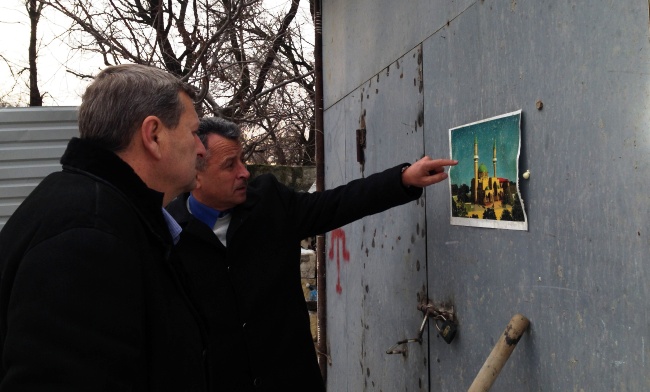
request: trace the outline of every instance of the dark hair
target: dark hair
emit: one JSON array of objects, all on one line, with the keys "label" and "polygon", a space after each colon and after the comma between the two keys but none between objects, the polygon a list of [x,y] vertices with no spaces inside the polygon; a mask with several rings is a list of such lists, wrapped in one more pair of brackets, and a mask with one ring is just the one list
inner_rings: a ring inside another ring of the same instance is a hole
[{"label": "dark hair", "polygon": [[206,152],[205,156],[201,157],[197,160],[197,171],[204,171],[210,154],[208,147],[208,138],[209,134],[215,134],[228,139],[236,141],[240,141],[241,135],[241,129],[234,123],[219,117],[205,117],[200,119],[198,131],[198,137],[206,148]]},{"label": "dark hair", "polygon": [[200,119],[200,122],[198,130],[198,136],[207,149],[207,138],[209,133],[215,134],[233,140],[239,140],[241,137],[241,129],[234,123],[219,117],[205,117]]},{"label": "dark hair", "polygon": [[171,74],[154,67],[137,64],[125,64],[108,67],[100,72],[84,92],[78,116],[78,123],[81,138],[92,140],[110,151],[119,152],[129,145],[135,132],[147,116],[157,116],[165,126],[172,128],[176,127],[185,108],[179,96],[179,92],[185,92],[190,98],[195,99],[195,89]]}]

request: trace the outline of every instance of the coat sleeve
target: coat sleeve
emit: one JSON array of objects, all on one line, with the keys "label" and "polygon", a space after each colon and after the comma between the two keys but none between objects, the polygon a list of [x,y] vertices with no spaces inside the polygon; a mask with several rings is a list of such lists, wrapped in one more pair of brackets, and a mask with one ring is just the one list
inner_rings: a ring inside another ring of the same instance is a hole
[{"label": "coat sleeve", "polygon": [[116,391],[137,389],[137,377],[143,376],[143,309],[141,267],[132,250],[114,236],[95,229],[84,228],[68,230],[33,247],[22,260],[16,272],[7,311],[7,332],[4,344],[3,363],[5,376],[0,387],[1,391],[27,390],[34,391]]},{"label": "coat sleeve", "polygon": [[298,232],[297,237],[302,238],[323,233],[337,228],[366,216],[378,213],[399,205],[418,199],[422,194],[422,188],[403,186],[401,178],[402,168],[408,164],[402,164],[379,173],[373,174],[364,179],[358,179],[333,189],[314,193],[294,193],[295,200],[292,201],[290,206]]}]

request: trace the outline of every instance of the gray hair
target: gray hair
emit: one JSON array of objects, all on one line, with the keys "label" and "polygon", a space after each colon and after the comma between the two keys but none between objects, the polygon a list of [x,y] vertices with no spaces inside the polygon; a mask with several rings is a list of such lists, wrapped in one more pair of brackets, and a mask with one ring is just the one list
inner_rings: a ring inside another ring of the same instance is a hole
[{"label": "gray hair", "polygon": [[165,126],[172,128],[176,127],[185,108],[179,96],[179,92],[185,92],[190,98],[195,99],[195,91],[193,87],[170,74],[155,67],[137,64],[126,64],[107,67],[99,73],[83,94],[78,116],[78,123],[81,138],[91,140],[114,153],[124,150],[130,143],[134,134],[147,116],[157,116]]}]

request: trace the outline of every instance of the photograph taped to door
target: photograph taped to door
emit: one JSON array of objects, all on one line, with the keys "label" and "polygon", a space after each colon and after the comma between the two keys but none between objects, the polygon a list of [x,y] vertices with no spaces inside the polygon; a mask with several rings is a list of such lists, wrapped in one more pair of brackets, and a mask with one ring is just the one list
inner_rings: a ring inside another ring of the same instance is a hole
[{"label": "photograph taped to door", "polygon": [[523,201],[519,192],[518,179],[519,170],[518,165],[521,142],[521,110],[449,129],[450,156],[459,162],[456,166],[452,166],[449,171],[449,180],[451,200],[451,224],[456,225],[514,230],[528,230],[528,225]]}]

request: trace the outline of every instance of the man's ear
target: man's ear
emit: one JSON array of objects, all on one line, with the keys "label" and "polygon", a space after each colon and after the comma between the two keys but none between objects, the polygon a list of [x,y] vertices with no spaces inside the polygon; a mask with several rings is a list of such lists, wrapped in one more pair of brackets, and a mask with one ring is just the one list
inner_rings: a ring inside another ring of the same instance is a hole
[{"label": "man's ear", "polygon": [[200,189],[201,187],[201,183],[202,177],[201,172],[197,172],[196,177],[196,182],[194,190]]},{"label": "man's ear", "polygon": [[144,149],[159,160],[162,156],[160,138],[163,128],[161,120],[155,116],[148,116],[143,120],[140,131],[140,134]]}]

